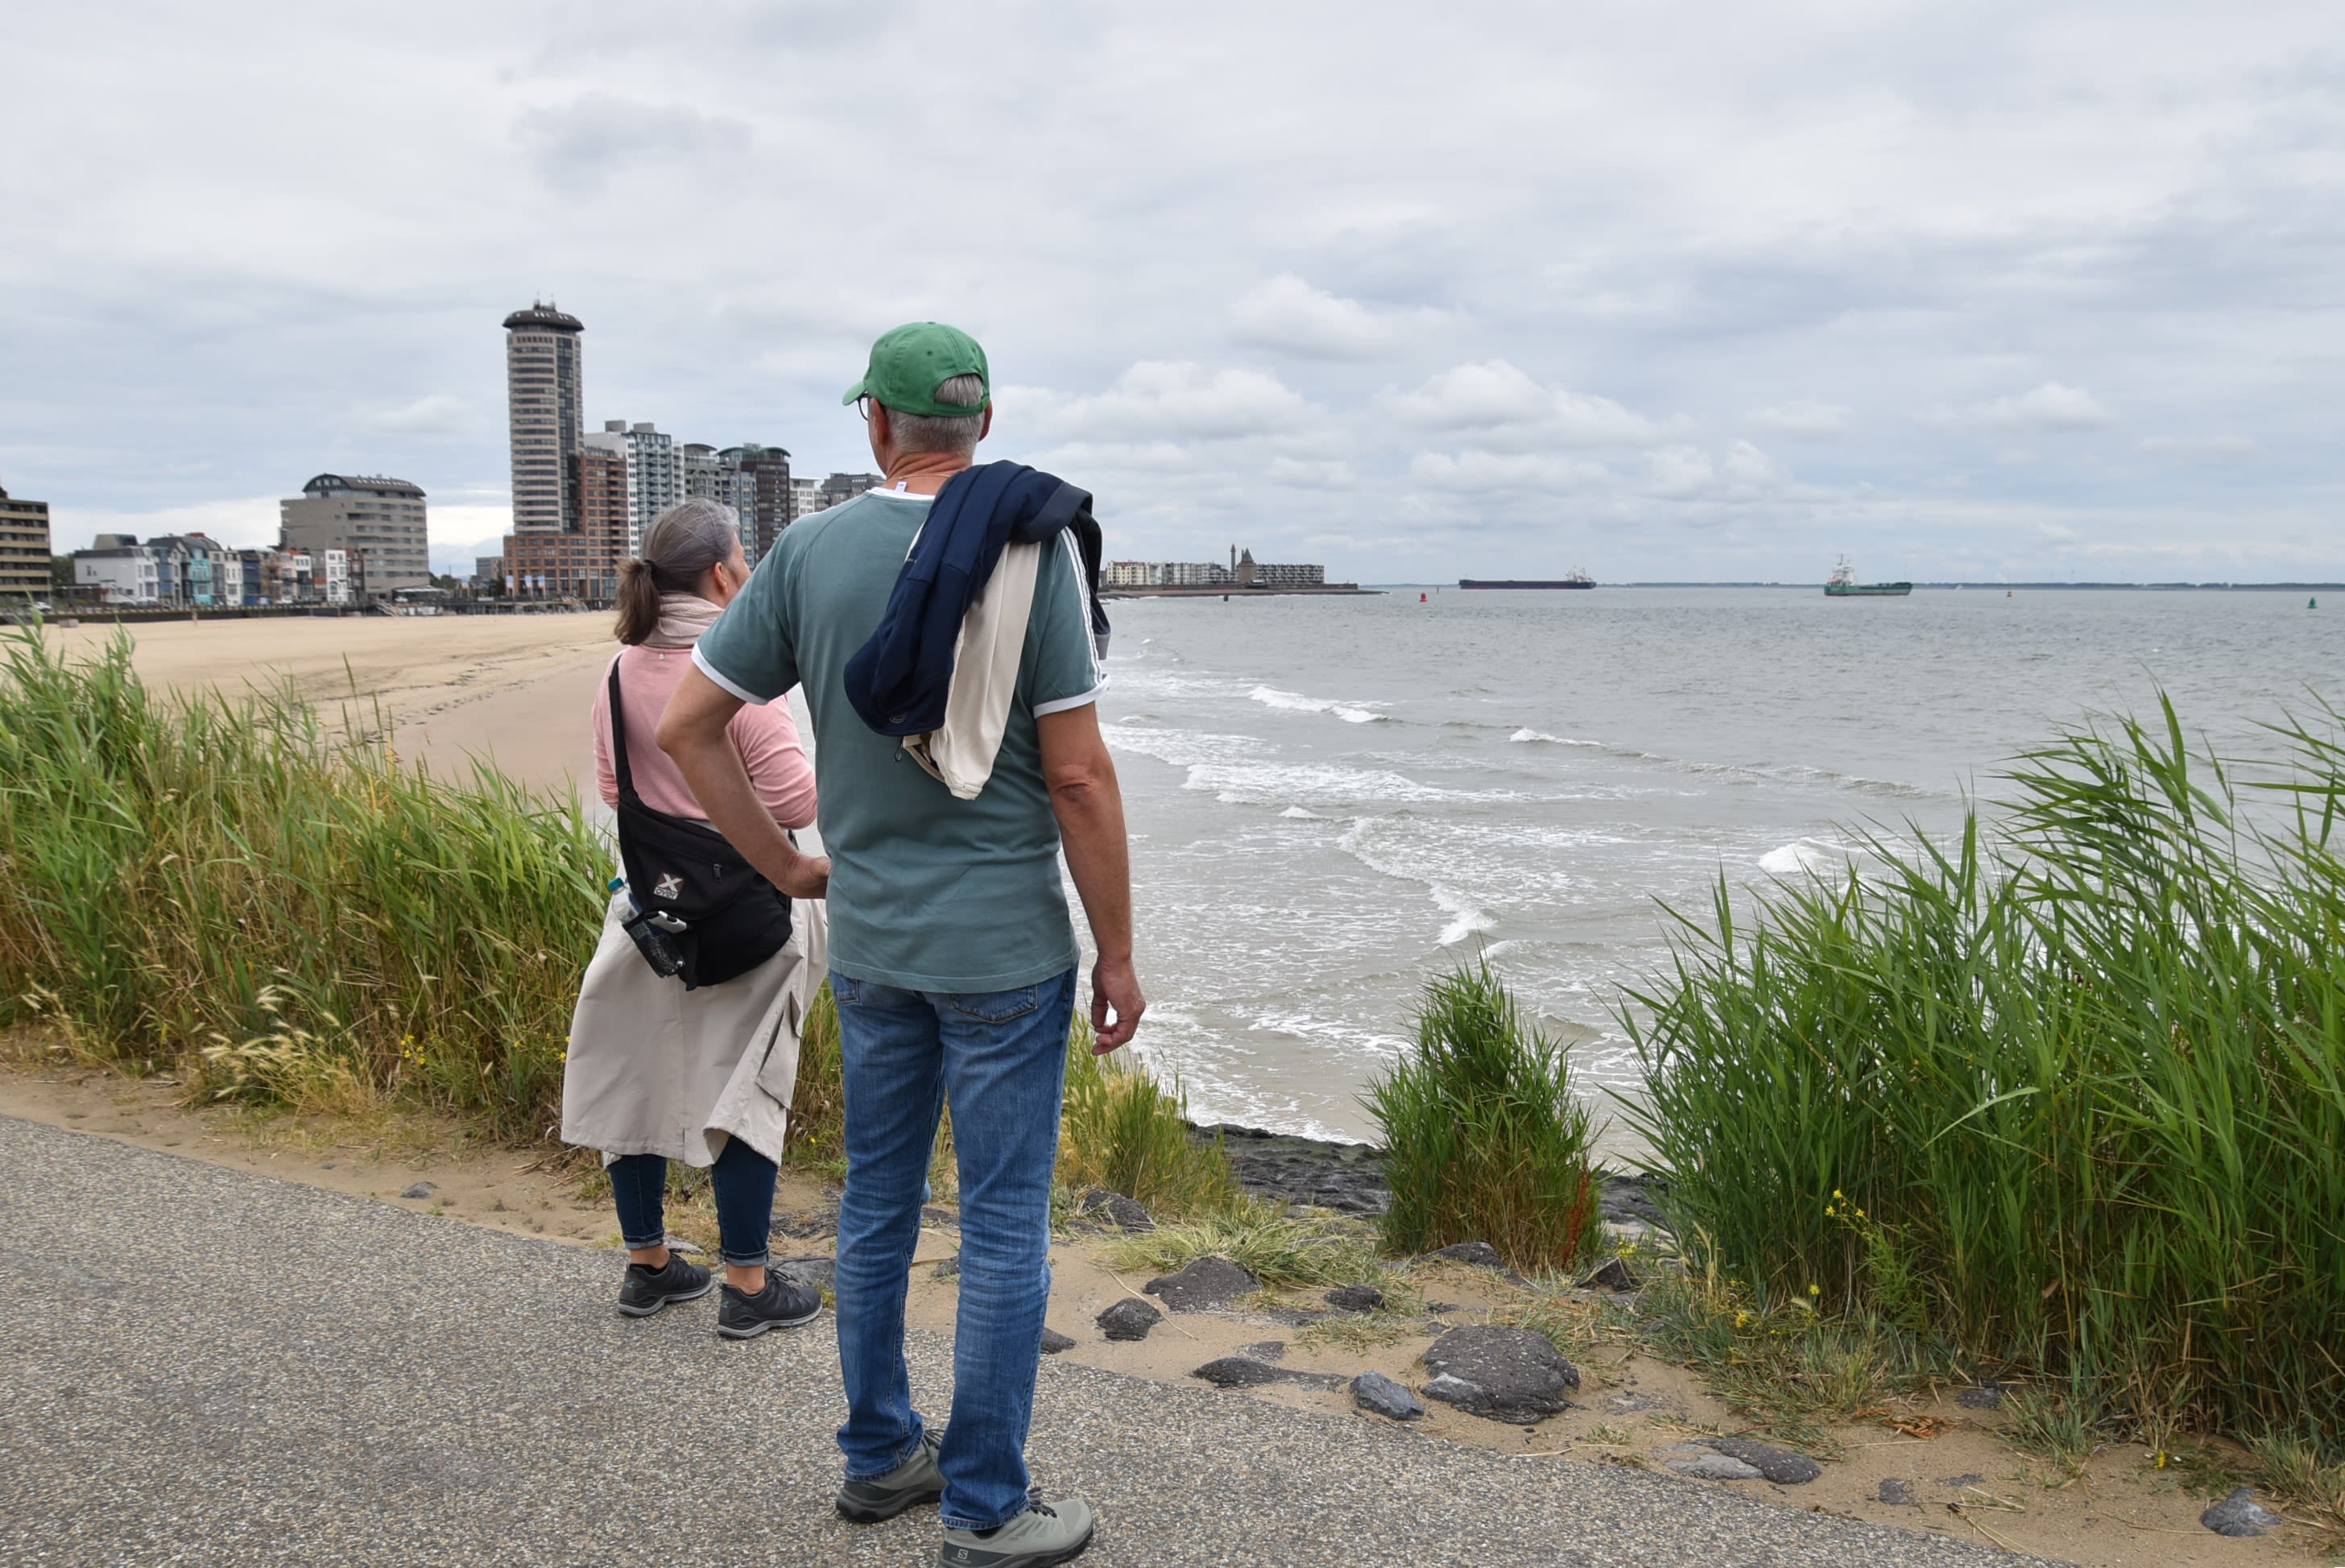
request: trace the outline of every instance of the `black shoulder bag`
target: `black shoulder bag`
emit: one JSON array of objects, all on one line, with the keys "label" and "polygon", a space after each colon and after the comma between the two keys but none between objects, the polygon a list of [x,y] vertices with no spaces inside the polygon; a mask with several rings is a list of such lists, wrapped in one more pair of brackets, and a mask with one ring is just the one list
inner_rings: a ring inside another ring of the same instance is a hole
[{"label": "black shoulder bag", "polygon": [[627,923],[640,948],[646,945],[634,927],[647,923],[665,934],[682,961],[671,971],[645,954],[657,973],[679,975],[686,990],[726,983],[767,962],[787,942],[792,931],[790,901],[710,824],[651,809],[637,797],[632,779],[618,668],[615,659],[609,674],[608,697],[613,760],[619,798],[616,815],[620,856],[637,913]]}]

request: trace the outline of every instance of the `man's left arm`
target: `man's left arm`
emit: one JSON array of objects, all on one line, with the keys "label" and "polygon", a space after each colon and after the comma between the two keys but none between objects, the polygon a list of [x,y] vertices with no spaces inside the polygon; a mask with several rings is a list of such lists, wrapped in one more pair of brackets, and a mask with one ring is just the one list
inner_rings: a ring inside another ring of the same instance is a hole
[{"label": "man's left arm", "polygon": [[1070,871],[1092,932],[1097,955],[1093,969],[1091,1011],[1095,1054],[1105,1054],[1130,1042],[1147,1004],[1136,976],[1128,841],[1119,781],[1098,722],[1096,702],[1037,716],[1036,721],[1044,776]]}]

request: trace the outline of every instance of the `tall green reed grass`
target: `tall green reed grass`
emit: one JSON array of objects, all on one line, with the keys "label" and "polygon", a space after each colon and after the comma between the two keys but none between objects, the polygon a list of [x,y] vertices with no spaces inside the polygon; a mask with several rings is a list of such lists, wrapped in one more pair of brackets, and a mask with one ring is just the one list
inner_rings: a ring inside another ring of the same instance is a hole
[{"label": "tall green reed grass", "polygon": [[1417,1015],[1417,1045],[1363,1096],[1386,1143],[1386,1175],[1393,1198],[1380,1223],[1388,1250],[1409,1254],[1469,1240],[1485,1240],[1518,1268],[1568,1268],[1594,1244],[1600,1232],[1590,1159],[1595,1129],[1589,1113],[1573,1091],[1563,1049],[1526,1024],[1511,994],[1485,962],[1427,983]]},{"label": "tall green reed grass", "polygon": [[1166,1086],[1122,1054],[1094,1055],[1091,1023],[1079,1013],[1070,1032],[1057,1180],[1071,1190],[1099,1186],[1132,1197],[1159,1216],[1182,1217],[1225,1214],[1244,1207],[1246,1200],[1220,1142],[1201,1142],[1191,1134],[1184,1095],[1177,1084]]},{"label": "tall green reed grass", "polygon": [[29,632],[7,642],[0,694],[0,1018],[47,1017],[101,1056],[172,1063],[209,1095],[349,1110],[401,1091],[480,1121],[502,1137],[542,1137],[557,1120],[567,1018],[598,932],[609,862],[601,839],[575,806],[538,800],[485,766],[460,787],[428,779],[381,744],[330,725],[287,687],[167,701],[147,691],[120,638],[88,664],[68,664]]},{"label": "tall green reed grass", "polygon": [[1973,1360],[2033,1372],[2093,1422],[2167,1430],[2178,1414],[2208,1430],[2307,1432],[2333,1459],[2345,1444],[2345,871],[2335,834],[2345,789],[2340,718],[2274,728],[2277,756],[2232,765],[2190,746],[2169,702],[2157,727],[2124,719],[2028,754],[2009,777],[2014,797],[1991,829],[1974,809],[1957,840],[1871,840],[1874,869],[1771,891],[1746,920],[1720,885],[1709,922],[1680,920],[1671,965],[1622,1013],[1649,1079],[1646,1101],[1629,1106],[1693,1255],[1772,1304],[1813,1298],[1826,1312],[1863,1312],[1943,1338]]}]

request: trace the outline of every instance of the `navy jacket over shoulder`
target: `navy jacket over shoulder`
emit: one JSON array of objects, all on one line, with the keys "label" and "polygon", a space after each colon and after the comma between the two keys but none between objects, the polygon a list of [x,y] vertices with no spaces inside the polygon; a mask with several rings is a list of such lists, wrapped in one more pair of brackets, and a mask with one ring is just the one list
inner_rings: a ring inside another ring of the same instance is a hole
[{"label": "navy jacket over shoulder", "polygon": [[943,726],[958,637],[969,606],[983,589],[1008,544],[1047,542],[1063,529],[1073,529],[1088,581],[1092,636],[1103,649],[1108,626],[1096,596],[1102,544],[1090,494],[1050,474],[1021,464],[1001,462],[969,468],[949,479],[935,497],[929,515],[899,574],[878,628],[844,667],[845,696],[867,725],[878,734],[898,737],[928,733]]}]

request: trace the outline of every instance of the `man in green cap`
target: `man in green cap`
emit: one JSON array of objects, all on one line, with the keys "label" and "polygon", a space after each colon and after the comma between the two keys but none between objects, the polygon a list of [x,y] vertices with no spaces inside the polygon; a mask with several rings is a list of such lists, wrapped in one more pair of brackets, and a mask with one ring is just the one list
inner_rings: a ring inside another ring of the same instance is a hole
[{"label": "man in green cap", "polygon": [[[1091,638],[1082,573],[1068,535],[1044,544],[1008,718],[992,772],[974,799],[961,799],[858,717],[842,687],[847,661],[873,636],[937,491],[967,467],[991,422],[989,367],[977,341],[951,327],[921,321],[885,333],[844,402],[861,405],[883,485],[790,526],[695,652],[657,732],[711,820],[772,881],[795,897],[829,896],[832,986],[841,1024],[848,1177],[839,1217],[836,1284],[840,1355],[850,1413],[839,1434],[848,1476],[837,1504],[846,1517],[868,1523],[940,1500],[947,1568],[1041,1568],[1079,1555],[1093,1533],[1088,1504],[1030,1495],[1023,1454],[1049,1292],[1049,1199],[1080,953],[1057,867],[1061,848],[1095,939],[1091,1015],[1102,1053],[1131,1040],[1145,1004],[1133,968],[1132,904],[1122,802],[1095,707],[1106,679]],[[902,1354],[904,1302],[941,1103],[949,1098],[958,1162],[962,1240],[952,1415],[941,1432],[912,1408]],[[830,860],[801,854],[763,809],[726,731],[740,704],[770,702],[801,683],[814,721],[819,830]]]}]

